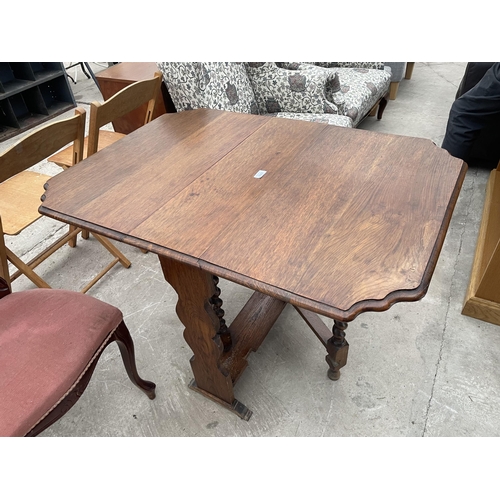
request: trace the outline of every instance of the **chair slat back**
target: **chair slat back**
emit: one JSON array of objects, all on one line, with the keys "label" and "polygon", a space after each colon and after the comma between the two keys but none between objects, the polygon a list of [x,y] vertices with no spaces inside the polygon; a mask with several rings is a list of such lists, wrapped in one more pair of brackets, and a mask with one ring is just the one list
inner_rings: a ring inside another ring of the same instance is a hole
[{"label": "chair slat back", "polygon": [[0,156],[0,183],[38,163],[68,144],[73,141],[73,165],[79,162],[83,156],[83,147],[85,127],[85,117],[86,111],[82,108],[76,108],[75,113],[73,117],[48,124],[26,136]]},{"label": "chair slat back", "polygon": [[93,102],[90,109],[88,144],[87,157],[98,151],[99,131],[100,128],[116,119],[121,117],[136,109],[140,106],[146,103],[148,104],[144,124],[149,123],[152,118],[153,112],[162,81],[162,73],[158,71],[152,79],[139,81],[132,84],[123,89],[103,103]]}]

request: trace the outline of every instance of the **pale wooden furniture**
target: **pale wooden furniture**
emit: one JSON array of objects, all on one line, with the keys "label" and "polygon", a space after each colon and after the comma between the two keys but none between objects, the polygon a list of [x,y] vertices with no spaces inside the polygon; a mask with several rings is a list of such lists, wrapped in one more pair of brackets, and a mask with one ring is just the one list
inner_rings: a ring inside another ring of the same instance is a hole
[{"label": "pale wooden furniture", "polygon": [[[87,160],[84,169],[70,170],[49,181],[40,212],[158,254],[165,277],[180,296],[176,311],[185,328],[184,337],[194,353],[191,364],[195,379],[189,386],[247,419],[252,413],[234,397],[234,385],[247,365],[247,356],[259,346],[287,303],[293,304],[325,347],[330,379],[337,379],[347,360],[346,326],[362,312],[387,310],[394,302],[418,300],[426,293],[466,171],[466,165],[427,140],[300,121],[205,109],[165,114]],[[255,290],[252,298],[229,326],[225,324],[218,276]],[[335,319],[331,332],[318,314]],[[70,196],[66,187],[74,186]]]},{"label": "pale wooden furniture", "polygon": [[[100,90],[104,100],[108,100],[124,88],[135,82],[147,79],[159,69],[155,62],[121,62],[95,74],[99,84]],[[137,109],[123,116],[113,119],[113,127],[116,132],[127,134],[143,126],[146,109],[145,104]],[[153,119],[167,112],[177,112],[169,95],[164,82],[162,82],[161,88],[157,96],[153,113]]]},{"label": "pale wooden furniture", "polygon": [[415,62],[407,62],[407,64],[405,74],[405,79],[411,79],[413,71],[415,64]]},{"label": "pale wooden furniture", "polygon": [[462,314],[495,324],[500,326],[500,162],[496,169],[491,172],[487,187],[484,207],[469,284],[464,303]]},{"label": "pale wooden furniture", "polygon": [[[71,228],[68,234],[60,238],[29,263],[25,263],[5,245],[4,234],[13,236],[18,234],[42,216],[37,212],[41,197],[44,191],[43,186],[50,176],[27,170],[50,154],[71,142],[71,154],[75,163],[80,161],[82,154],[85,119],[85,111],[81,108],[77,108],[73,117],[44,127],[34,132],[5,152],[0,157],[0,277],[4,278],[10,287],[12,281],[24,273],[37,287],[51,288],[33,269],[64,244],[73,241],[78,231],[76,228]],[[10,276],[8,267],[9,261],[19,270]]]},{"label": "pale wooden furniture", "polygon": [[[26,264],[16,254],[5,245],[4,234],[16,236],[42,216],[39,212],[40,198],[44,192],[44,185],[51,177],[28,169],[54,152],[70,143],[69,150],[72,164],[77,164],[82,157],[85,120],[85,110],[77,107],[73,117],[46,125],[28,135],[6,151],[0,157],[0,275],[9,284],[23,274],[38,287],[50,288],[47,282],[33,270],[57,250],[67,243],[71,246],[76,246],[76,237],[81,229],[71,225],[68,232]],[[84,293],[118,262],[126,267],[130,267],[130,261],[106,239],[97,234],[96,239],[101,242],[115,258],[112,262],[82,289]],[[8,261],[19,270],[11,275],[8,266]],[[67,192],[71,192],[70,186]]]},{"label": "pale wooden furniture", "polygon": [[[125,134],[114,131],[100,129],[117,118],[126,115],[146,103],[146,110],[143,120],[143,124],[149,123],[152,119],[156,100],[162,80],[162,72],[156,71],[153,78],[134,83],[125,88],[103,103],[95,102],[91,103],[90,110],[89,133],[84,142],[83,158],[90,156],[100,150],[121,139]],[[50,157],[49,160],[64,168],[68,168],[73,164],[69,149],[67,148]]]},{"label": "pale wooden furniture", "polygon": [[35,436],[58,420],[77,402],[87,386],[100,356],[105,348],[115,340],[118,344],[127,373],[132,383],[141,389],[151,399],[155,399],[155,384],[142,379],[138,374],[136,366],[133,341],[125,324],[120,310],[95,298],[71,291],[39,289],[11,293],[5,281],[0,278],[0,416],[0,436]]},{"label": "pale wooden furniture", "polygon": [[[95,102],[91,103],[90,112],[89,135],[84,139],[83,159],[123,138],[125,134],[108,130],[101,130],[101,128],[116,119],[135,111],[140,111],[141,106],[146,106],[145,113],[143,117],[143,124],[149,123],[152,119],[156,101],[162,80],[162,72],[156,71],[153,78],[136,82],[126,87],[103,103]],[[72,166],[72,160],[69,147],[50,157],[49,160],[64,168]],[[84,239],[88,239],[88,233],[85,229],[81,234]]]},{"label": "pale wooden furniture", "polygon": [[384,62],[385,66],[389,66],[391,69],[391,81],[389,93],[389,99],[394,100],[396,99],[400,83],[403,78],[407,79],[411,79],[412,74],[415,63],[413,62]]}]

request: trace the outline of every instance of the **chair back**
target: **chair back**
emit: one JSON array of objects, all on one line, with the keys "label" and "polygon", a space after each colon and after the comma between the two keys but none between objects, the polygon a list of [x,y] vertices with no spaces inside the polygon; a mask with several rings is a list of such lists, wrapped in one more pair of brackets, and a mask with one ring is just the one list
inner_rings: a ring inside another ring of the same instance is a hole
[{"label": "chair back", "polygon": [[68,144],[73,141],[73,164],[79,163],[83,156],[83,147],[85,127],[85,117],[86,111],[82,108],[76,108],[74,117],[58,121],[44,126],[36,130],[24,138],[0,155],[0,183],[38,163]]},{"label": "chair back", "polygon": [[103,126],[129,113],[147,102],[147,107],[144,124],[149,123],[152,118],[157,96],[159,94],[162,81],[162,73],[158,71],[152,79],[139,81],[132,84],[123,89],[103,103],[93,102],[90,108],[90,113],[88,143],[87,158],[98,151],[99,129]]}]

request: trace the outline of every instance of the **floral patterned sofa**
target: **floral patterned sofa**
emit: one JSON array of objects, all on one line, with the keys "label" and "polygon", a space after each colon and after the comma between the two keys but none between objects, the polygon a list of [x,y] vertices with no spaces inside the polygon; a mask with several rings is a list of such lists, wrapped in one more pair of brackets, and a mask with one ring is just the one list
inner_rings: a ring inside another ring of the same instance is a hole
[{"label": "floral patterned sofa", "polygon": [[177,112],[201,107],[319,122],[346,127],[356,127],[368,114],[373,115],[378,105],[378,119],[382,117],[391,80],[391,73],[385,70],[383,63],[276,63],[194,62],[157,62]]}]

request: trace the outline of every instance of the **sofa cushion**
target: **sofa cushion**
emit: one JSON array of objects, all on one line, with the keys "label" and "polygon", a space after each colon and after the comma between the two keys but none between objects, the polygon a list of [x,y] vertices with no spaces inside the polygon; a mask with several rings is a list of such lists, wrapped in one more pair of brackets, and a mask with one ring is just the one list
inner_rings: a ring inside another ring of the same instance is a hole
[{"label": "sofa cushion", "polygon": [[271,115],[281,118],[293,119],[307,121],[315,122],[344,127],[352,128],[352,120],[347,116],[342,115],[338,114],[332,114],[326,113],[322,114],[306,113],[295,113],[280,112]]},{"label": "sofa cushion", "polygon": [[260,114],[284,112],[301,113],[328,113],[335,114],[339,112],[337,106],[326,98],[326,90],[327,82],[333,83],[335,76],[334,72],[326,72],[312,66],[304,66],[297,70],[292,70],[278,67],[274,62],[264,63],[246,63],[247,72],[252,85]]},{"label": "sofa cushion", "polygon": [[331,68],[350,68],[367,69],[371,69],[384,70],[385,64],[387,63],[381,62],[315,62],[314,64],[322,67]]},{"label": "sofa cushion", "polygon": [[205,107],[212,109],[216,109],[255,114],[259,114],[253,88],[247,74],[244,63],[238,62],[207,62],[201,64],[203,77],[205,101]]},{"label": "sofa cushion", "polygon": [[257,106],[252,86],[249,80],[243,63],[233,62],[157,62],[158,67],[162,73],[167,88],[177,111],[181,111],[200,108],[220,109],[229,111],[258,114]]},{"label": "sofa cushion", "polygon": [[326,98],[329,102],[334,103],[337,108],[337,113],[341,115],[345,114],[344,110],[345,100],[341,91],[339,78],[335,68],[328,68],[320,67],[308,62],[276,62],[276,65],[281,68],[292,70],[298,70],[298,71],[307,69],[312,72],[325,73],[329,78],[326,79],[325,94]]},{"label": "sofa cushion", "polygon": [[29,432],[71,389],[88,367],[93,356],[109,335],[123,319],[119,309],[84,294],[64,290],[46,289],[36,289],[10,294],[0,300],[0,436],[22,436]]},{"label": "sofa cushion", "polygon": [[339,77],[341,90],[345,100],[344,114],[353,120],[354,128],[361,120],[373,107],[389,90],[391,75],[389,72],[372,69],[356,68],[337,68],[336,70]]}]

